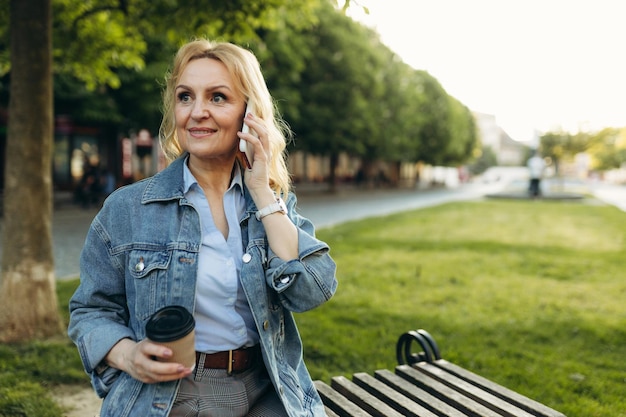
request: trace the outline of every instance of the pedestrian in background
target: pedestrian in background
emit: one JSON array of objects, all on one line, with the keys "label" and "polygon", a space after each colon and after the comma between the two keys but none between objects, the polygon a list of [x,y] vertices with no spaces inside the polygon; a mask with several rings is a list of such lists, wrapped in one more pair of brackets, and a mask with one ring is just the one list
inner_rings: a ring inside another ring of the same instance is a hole
[{"label": "pedestrian in background", "polygon": [[75,198],[82,208],[88,209],[93,205],[98,205],[100,201],[101,189],[101,175],[99,163],[92,163],[89,157],[85,154],[82,170],[83,168],[83,173],[75,191]]},{"label": "pedestrian in background", "polygon": [[[172,163],[157,175],[112,192],[92,222],[81,256],[81,283],[70,301],[69,334],[78,347],[83,364],[97,393],[104,399],[100,416],[325,416],[324,407],[303,361],[302,345],[292,313],[310,310],[329,300],[336,290],[335,264],[329,254],[329,246],[315,237],[313,223],[298,214],[284,157],[288,129],[278,116],[256,58],[249,51],[232,44],[197,40],[184,45],[178,52],[167,80],[163,98],[164,114],[160,134],[163,150]],[[195,318],[196,367],[164,362],[172,355],[172,350],[146,339],[145,326],[152,314],[169,305],[184,306]],[[238,144],[241,138],[255,151],[250,168],[244,167]],[[247,102],[256,109],[244,121],[257,135],[241,132]]]},{"label": "pedestrian in background", "polygon": [[529,195],[533,198],[538,198],[541,194],[541,180],[543,176],[545,168],[545,162],[543,158],[539,154],[538,150],[535,150],[531,158],[527,161],[527,165],[529,172],[530,181],[529,182]]}]

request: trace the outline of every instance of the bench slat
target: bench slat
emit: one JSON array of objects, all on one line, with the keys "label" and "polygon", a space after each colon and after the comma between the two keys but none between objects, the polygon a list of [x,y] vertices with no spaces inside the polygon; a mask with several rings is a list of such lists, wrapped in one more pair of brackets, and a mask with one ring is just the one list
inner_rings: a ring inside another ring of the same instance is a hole
[{"label": "bench slat", "polygon": [[486,391],[515,405],[520,408],[525,410],[536,416],[543,417],[566,417],[562,413],[534,400],[487,379],[447,361],[442,358],[433,362],[433,364],[449,373],[454,375],[482,388]]},{"label": "bench slat", "polygon": [[326,417],[339,417],[339,415],[334,412],[334,411],[327,407],[325,407],[325,411]]},{"label": "bench slat", "polygon": [[371,415],[365,411],[323,382],[318,380],[315,380],[314,384],[325,406],[334,412],[338,417],[371,417]]},{"label": "bench slat", "polygon": [[401,393],[412,400],[438,415],[452,417],[465,417],[466,415],[454,407],[423,390],[414,384],[388,370],[379,370],[374,373],[375,378]]},{"label": "bench slat", "polygon": [[463,412],[471,416],[482,417],[501,417],[501,415],[489,408],[488,408],[472,399],[465,396],[460,392],[428,376],[414,368],[408,365],[400,365],[396,367],[396,374],[417,385],[434,396],[449,404]]},{"label": "bench slat", "polygon": [[421,362],[413,365],[413,368],[418,370],[433,379],[438,381],[470,398],[496,412],[507,417],[533,417],[533,415],[500,398],[495,396],[488,392],[454,375],[448,373],[444,370],[426,362]]},{"label": "bench slat", "polygon": [[338,376],[331,379],[331,387],[369,413],[373,416],[378,417],[403,417],[403,415],[399,413],[379,399],[369,393],[348,379],[342,376]]},{"label": "bench slat", "polygon": [[355,373],[352,378],[353,382],[369,393],[382,401],[406,417],[436,417],[438,416],[404,395],[366,373]]}]

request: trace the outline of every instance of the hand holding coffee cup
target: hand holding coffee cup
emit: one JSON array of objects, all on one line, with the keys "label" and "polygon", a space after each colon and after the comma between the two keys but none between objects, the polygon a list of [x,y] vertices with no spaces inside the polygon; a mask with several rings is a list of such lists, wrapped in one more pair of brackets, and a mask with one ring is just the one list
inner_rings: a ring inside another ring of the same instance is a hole
[{"label": "hand holding coffee cup", "polygon": [[196,360],[195,347],[195,321],[192,314],[185,308],[181,306],[169,306],[161,309],[152,315],[146,325],[146,335],[149,340],[167,347],[171,349],[173,353],[171,357],[167,359],[159,358],[158,360],[162,361],[179,363],[189,368],[194,369]]}]

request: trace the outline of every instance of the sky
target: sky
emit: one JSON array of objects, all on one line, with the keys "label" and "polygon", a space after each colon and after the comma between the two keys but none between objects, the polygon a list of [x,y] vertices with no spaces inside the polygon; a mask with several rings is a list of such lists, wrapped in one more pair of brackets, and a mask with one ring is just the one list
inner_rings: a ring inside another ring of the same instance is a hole
[{"label": "sky", "polygon": [[[379,33],[383,42],[413,68],[427,71],[438,80],[446,91],[473,111],[494,115],[497,123],[515,140],[530,141],[538,134],[548,131],[564,130],[573,133],[580,131],[596,131],[606,127],[626,127],[626,0],[352,0],[348,14],[354,19],[371,27]],[[359,5],[369,9],[368,16]]]}]

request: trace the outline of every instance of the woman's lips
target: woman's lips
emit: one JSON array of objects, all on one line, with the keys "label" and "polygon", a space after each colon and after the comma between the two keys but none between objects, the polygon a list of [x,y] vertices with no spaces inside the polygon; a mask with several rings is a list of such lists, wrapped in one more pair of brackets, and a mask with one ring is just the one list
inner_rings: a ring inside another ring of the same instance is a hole
[{"label": "woman's lips", "polygon": [[189,132],[192,136],[197,137],[211,135],[217,131],[215,129],[205,128],[191,128],[187,130],[189,131]]}]

